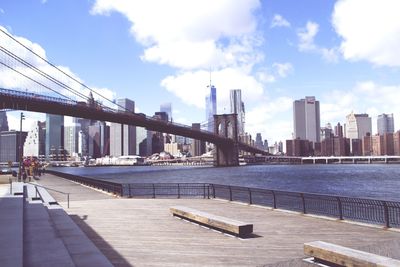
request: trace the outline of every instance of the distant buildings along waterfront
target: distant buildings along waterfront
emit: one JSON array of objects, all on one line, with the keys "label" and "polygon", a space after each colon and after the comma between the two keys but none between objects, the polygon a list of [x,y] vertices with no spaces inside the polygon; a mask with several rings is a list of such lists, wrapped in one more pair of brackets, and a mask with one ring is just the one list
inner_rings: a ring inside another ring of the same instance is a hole
[{"label": "distant buildings along waterfront", "polygon": [[320,108],[319,101],[316,100],[314,96],[307,96],[306,98],[294,101],[293,106],[294,133],[294,139],[308,140],[312,142],[320,142]]},{"label": "distant buildings along waterfront", "polygon": [[388,114],[382,113],[384,114],[378,115],[377,122],[377,130],[380,135],[387,133],[393,133],[394,131],[394,119],[393,114]]},{"label": "distant buildings along waterfront", "polygon": [[0,132],[0,162],[9,162],[7,161],[18,162],[19,160],[19,155],[20,139],[21,141],[21,150],[27,136],[27,132],[11,131],[2,131],[4,132]]},{"label": "distant buildings along waterfront", "polygon": [[233,89],[235,90],[230,90],[230,112],[234,114],[237,114],[237,118],[238,134],[239,138],[243,138],[245,134],[245,108],[243,100],[242,102],[242,97],[241,90],[239,89]]},{"label": "distant buildings along waterfront", "polygon": [[210,133],[214,131],[214,120],[213,116],[218,113],[217,112],[217,99],[216,90],[215,86],[210,84],[210,85],[206,87],[210,90],[205,99],[206,113],[207,129]]},{"label": "distant buildings along waterfront", "polygon": [[[136,127],[134,126],[115,123],[111,123],[110,130],[110,156],[114,156],[116,157],[126,155],[124,156],[131,155],[136,155]],[[135,102],[129,99],[125,98],[123,99],[117,99],[118,110],[120,111],[135,112]]]},{"label": "distant buildings along waterfront", "polygon": [[45,120],[44,122],[37,121],[35,122],[34,122],[30,130],[28,131],[27,136],[24,143],[23,151],[23,155],[28,157],[32,156],[33,157],[37,157],[41,159],[45,159],[45,148],[46,128],[46,124]]},{"label": "distant buildings along waterfront", "polygon": [[50,114],[46,114],[46,131],[45,150],[46,160],[60,160],[60,156],[64,154],[64,116]]},{"label": "distant buildings along waterfront", "polygon": [[3,131],[7,131],[9,130],[8,123],[7,115],[5,111],[0,111],[0,132]]}]

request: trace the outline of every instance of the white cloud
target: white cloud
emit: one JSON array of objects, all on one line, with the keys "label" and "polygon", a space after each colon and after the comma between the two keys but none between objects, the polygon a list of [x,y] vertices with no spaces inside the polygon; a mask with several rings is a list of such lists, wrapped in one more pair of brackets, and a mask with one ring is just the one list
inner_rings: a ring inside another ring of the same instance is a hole
[{"label": "white cloud", "polygon": [[262,134],[263,139],[268,139],[269,143],[282,140],[283,141],[291,138],[291,134],[293,130],[292,120],[290,111],[292,108],[293,103],[293,99],[286,97],[278,97],[280,98],[266,100],[262,103],[251,109],[246,113],[246,126],[245,124],[246,131],[254,135],[253,138],[255,138],[255,134],[259,132]]},{"label": "white cloud", "polygon": [[397,97],[400,91],[400,85],[381,85],[371,81],[357,82],[354,87],[347,90],[334,90],[324,96],[321,101],[321,120],[326,123],[330,122],[335,125],[338,122],[345,122],[345,116],[349,114],[352,110],[356,113],[368,113],[372,119],[373,132],[376,133],[376,120],[378,115],[384,113],[393,113],[394,115],[396,129],[400,129],[400,107],[398,104]]},{"label": "white cloud", "polygon": [[365,60],[378,65],[393,66],[400,67],[400,21],[399,17],[400,1],[396,0],[341,0],[336,2],[332,16],[332,23],[338,35],[342,37],[341,50],[345,59],[352,60]]},{"label": "white cloud", "polygon": [[0,14],[5,14],[5,13],[4,9],[0,8]]},{"label": "white cloud", "polygon": [[91,11],[92,14],[107,15],[114,11],[123,14],[132,24],[131,31],[137,41],[145,47],[141,60],[163,64],[182,69],[209,68],[209,67],[218,68],[239,64],[241,59],[258,53],[255,49],[259,41],[255,34],[257,23],[253,11],[260,7],[260,0],[237,0],[234,4],[229,0],[214,1],[210,0],[202,1],[186,1],[182,0],[164,1],[154,1],[97,0]]},{"label": "white cloud", "polygon": [[308,51],[316,49],[316,46],[314,42],[314,39],[319,30],[319,25],[316,23],[309,21],[308,21],[305,28],[299,29],[297,34],[299,39],[299,42],[298,46],[300,51]]},{"label": "white cloud", "polygon": [[302,52],[313,52],[321,55],[324,60],[328,62],[335,63],[338,61],[338,48],[334,47],[330,48],[321,47],[316,44],[314,40],[319,30],[319,26],[316,22],[308,21],[305,27],[298,30],[297,35],[299,40],[298,45],[298,49]]},{"label": "white cloud", "polygon": [[285,18],[278,14],[275,14],[273,18],[270,26],[271,28],[280,27],[289,27],[291,26],[290,22],[285,19]]},{"label": "white cloud", "polygon": [[[243,69],[235,68],[226,68],[218,71],[212,72],[212,83],[217,87],[217,104],[219,111],[217,112],[224,112],[223,109],[228,107],[229,99],[229,90],[234,89],[242,89],[242,97],[246,103],[250,103],[259,99],[263,94],[263,85],[252,76],[246,73]],[[181,99],[185,104],[194,106],[200,108],[204,108],[205,102],[205,97],[208,93],[205,81],[209,81],[209,71],[197,70],[199,71],[188,71],[182,72],[174,76],[167,76],[161,83],[161,85]],[[229,112],[227,109],[225,112]]]},{"label": "white cloud", "polygon": [[273,63],[273,68],[275,68],[276,72],[281,78],[285,78],[287,75],[293,71],[293,65],[291,63],[285,62],[287,63]]}]

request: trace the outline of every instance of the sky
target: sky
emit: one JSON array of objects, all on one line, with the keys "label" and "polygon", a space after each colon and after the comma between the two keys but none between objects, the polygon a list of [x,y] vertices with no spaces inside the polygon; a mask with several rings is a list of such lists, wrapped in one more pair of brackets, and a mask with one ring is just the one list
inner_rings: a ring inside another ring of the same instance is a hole
[{"label": "sky", "polygon": [[[173,121],[186,124],[205,121],[205,99],[210,81],[217,89],[217,113],[229,113],[229,90],[241,89],[246,111],[245,131],[254,136],[259,132],[271,143],[292,138],[293,128],[293,101],[308,96],[314,96],[320,101],[321,113],[321,125],[343,123],[350,112],[367,113],[372,117],[373,133],[376,133],[376,118],[381,113],[394,113],[396,131],[400,128],[400,16],[400,1],[396,0],[234,0],[171,0],[167,1],[157,0],[1,0],[0,5],[0,27],[48,60],[61,68],[72,76],[111,99],[128,98],[135,101],[136,111],[151,115],[158,111],[161,103],[172,102]],[[2,68],[0,72],[0,86],[9,89],[23,89],[25,85]],[[23,129],[28,130],[34,120],[45,119],[43,114],[27,113]],[[19,112],[8,112],[10,128],[19,129]],[[36,66],[52,73],[41,61],[31,59]],[[4,35],[0,33],[0,45],[7,46]],[[30,57],[21,52],[20,57]]]}]

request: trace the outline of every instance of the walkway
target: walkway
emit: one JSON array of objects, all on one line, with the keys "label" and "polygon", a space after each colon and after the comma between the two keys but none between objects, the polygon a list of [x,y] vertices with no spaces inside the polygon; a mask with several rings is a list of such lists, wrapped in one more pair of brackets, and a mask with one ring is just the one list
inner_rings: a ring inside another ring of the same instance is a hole
[{"label": "walkway", "polygon": [[[303,243],[320,240],[354,248],[370,247],[370,251],[400,259],[399,250],[400,232],[330,220],[311,217],[289,212],[275,211],[265,208],[218,200],[196,199],[127,199],[114,197],[47,174],[39,183],[59,190],[71,192],[71,208],[65,210],[96,245],[115,266],[255,266],[271,264],[270,266],[308,266],[299,260],[287,263],[288,260],[303,258]],[[240,239],[209,230],[171,216],[168,208],[175,205],[183,205],[214,214],[253,223],[255,237],[246,239]],[[65,196],[53,195],[66,208]],[[379,243],[378,249],[373,244]]]}]

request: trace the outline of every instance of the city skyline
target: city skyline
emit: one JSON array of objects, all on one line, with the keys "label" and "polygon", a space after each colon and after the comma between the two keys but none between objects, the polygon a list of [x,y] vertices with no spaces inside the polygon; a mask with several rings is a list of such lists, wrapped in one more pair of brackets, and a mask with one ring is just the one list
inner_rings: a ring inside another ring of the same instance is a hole
[{"label": "city skyline", "polygon": [[[163,14],[157,13],[152,4],[130,2],[122,3],[103,0],[72,3],[68,1],[32,1],[20,6],[13,1],[5,0],[0,5],[0,24],[3,29],[14,36],[21,37],[28,46],[112,99],[129,98],[137,103],[137,111],[151,116],[162,103],[169,102],[173,105],[174,121],[188,125],[194,122],[204,122],[204,100],[208,90],[210,71],[212,75],[212,83],[217,89],[218,113],[229,112],[229,91],[241,87],[243,101],[246,106],[246,131],[254,137],[259,132],[272,143],[290,138],[293,131],[292,120],[292,102],[306,95],[314,95],[321,103],[321,124],[343,122],[348,113],[368,113],[374,122],[381,113],[394,113],[395,127],[399,127],[400,110],[395,97],[400,88],[399,68],[400,64],[398,48],[400,41],[395,33],[400,24],[392,10],[398,10],[399,4],[394,1],[369,1],[365,3],[355,0],[292,3],[288,1],[239,1],[233,5],[223,1],[210,5],[205,2],[198,2],[191,6],[180,2],[156,3],[162,6]],[[43,120],[44,115],[27,113],[23,126],[26,131],[34,120]],[[18,112],[10,112],[9,118],[10,129],[19,129]],[[3,78],[0,82],[3,88],[11,82]],[[376,123],[372,123],[372,132],[376,134]],[[52,21],[52,27],[48,27],[48,21]],[[147,15],[142,18],[138,13]]]}]

